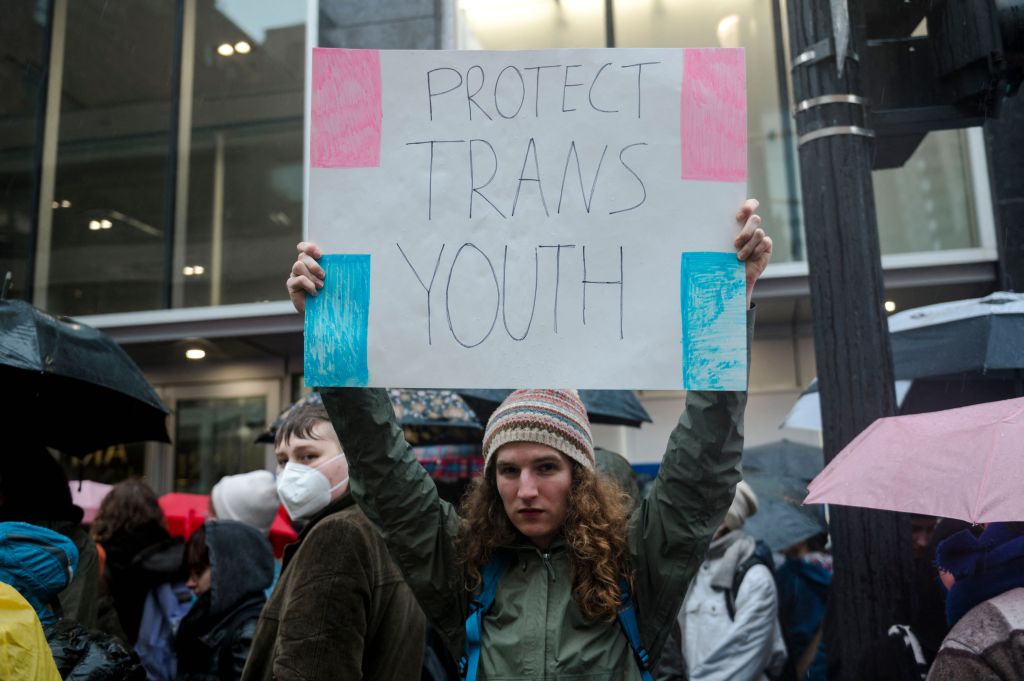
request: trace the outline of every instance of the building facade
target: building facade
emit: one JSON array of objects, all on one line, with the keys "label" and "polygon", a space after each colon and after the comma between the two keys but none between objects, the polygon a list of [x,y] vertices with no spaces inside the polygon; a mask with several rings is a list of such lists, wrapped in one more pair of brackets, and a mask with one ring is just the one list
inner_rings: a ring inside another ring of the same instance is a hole
[{"label": "building facade", "polygon": [[[396,0],[2,0],[0,85],[0,272],[13,272],[12,296],[103,329],[119,341],[143,369],[172,412],[168,425],[174,444],[120,444],[73,463],[88,477],[109,480],[145,474],[160,491],[206,491],[222,475],[271,465],[272,453],[254,437],[302,391],[302,323],[285,298],[284,279],[304,223],[304,113],[311,46],[424,49],[534,49],[560,47],[649,47],[716,46],[746,48],[748,80],[749,195],[759,197],[764,224],[777,243],[774,263],[756,295],[760,309],[753,354],[747,436],[752,445],[786,437],[816,443],[815,432],[778,430],[786,413],[815,372],[804,243],[799,174],[794,138],[785,0]],[[996,288],[998,255],[988,153],[981,129],[931,133],[904,168],[874,172],[888,300],[894,310],[985,294]],[[682,404],[682,392],[640,395],[655,421],[639,429],[596,426],[598,441],[638,462],[657,461]]]}]

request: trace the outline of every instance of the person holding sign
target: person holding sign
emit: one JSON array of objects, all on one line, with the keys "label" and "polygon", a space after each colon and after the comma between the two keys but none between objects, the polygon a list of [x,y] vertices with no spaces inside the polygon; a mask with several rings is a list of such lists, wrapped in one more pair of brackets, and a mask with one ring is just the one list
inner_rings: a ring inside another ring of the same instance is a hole
[{"label": "person holding sign", "polygon": [[[498,678],[648,679],[689,584],[730,505],[740,476],[745,391],[687,392],[685,410],[670,437],[660,471],[647,498],[630,514],[613,482],[596,472],[590,425],[583,406],[574,390],[521,390],[513,392],[488,420],[483,445],[485,472],[466,495],[459,513],[441,498],[405,440],[383,389],[322,388],[323,400],[348,458],[351,494],[384,535],[390,551],[430,621],[460,664],[467,679]],[[740,231],[734,242],[738,259],[745,262],[748,340],[752,331],[751,292],[772,256],[772,243],[761,228],[755,200],[747,200],[736,215]],[[322,254],[316,244],[303,242],[286,287],[297,310],[304,312],[306,296],[322,291],[325,273],[316,261]]]}]

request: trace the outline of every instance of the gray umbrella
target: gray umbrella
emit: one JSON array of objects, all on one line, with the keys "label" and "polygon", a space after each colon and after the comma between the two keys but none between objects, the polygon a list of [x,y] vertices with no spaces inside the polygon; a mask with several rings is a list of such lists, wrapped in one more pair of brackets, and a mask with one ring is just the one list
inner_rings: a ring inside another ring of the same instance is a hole
[{"label": "gray umbrella", "polygon": [[821,505],[801,506],[806,494],[806,480],[748,472],[743,477],[758,497],[758,511],[747,519],[744,530],[754,537],[763,540],[775,551],[780,551],[824,532],[827,528]]},{"label": "gray umbrella", "polygon": [[891,316],[889,322],[896,379],[912,379],[975,371],[984,373],[1002,370],[1018,370],[1024,367],[1024,293],[997,292],[983,298],[961,300],[911,309]]},{"label": "gray umbrella", "polygon": [[[897,401],[901,414],[923,413],[1016,397],[1024,395],[1024,293],[997,292],[983,298],[961,300],[910,309],[893,315],[888,320],[893,356]],[[788,427],[821,430],[820,404],[816,378],[802,394],[782,425]]]},{"label": "gray umbrella", "polygon": [[743,456],[743,468],[745,473],[754,473],[772,477],[793,478],[804,481],[805,484],[811,481],[824,468],[823,452],[820,447],[783,439],[778,441],[744,449]]}]

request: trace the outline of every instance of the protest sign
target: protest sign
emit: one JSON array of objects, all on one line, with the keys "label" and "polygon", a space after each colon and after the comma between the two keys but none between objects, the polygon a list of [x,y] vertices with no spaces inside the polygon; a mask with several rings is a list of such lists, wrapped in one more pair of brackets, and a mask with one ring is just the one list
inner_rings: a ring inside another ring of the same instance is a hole
[{"label": "protest sign", "polygon": [[747,383],[744,266],[734,256],[735,214],[746,193],[746,89],[742,49],[584,49],[506,52],[313,50],[308,219],[308,237],[324,249],[325,288],[306,304],[305,379],[313,386],[645,388],[743,389]]}]

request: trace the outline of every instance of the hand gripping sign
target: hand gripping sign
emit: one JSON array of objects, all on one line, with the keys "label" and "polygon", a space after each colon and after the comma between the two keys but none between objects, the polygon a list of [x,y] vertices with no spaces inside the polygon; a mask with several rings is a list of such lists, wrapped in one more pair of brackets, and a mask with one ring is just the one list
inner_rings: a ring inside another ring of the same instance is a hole
[{"label": "hand gripping sign", "polygon": [[745,286],[743,264],[734,257],[735,211],[746,195],[746,94],[742,49],[590,49],[507,52],[314,49],[312,65],[308,237],[324,249],[325,288],[306,305],[305,378],[312,386],[516,387],[744,389],[746,382]]}]

